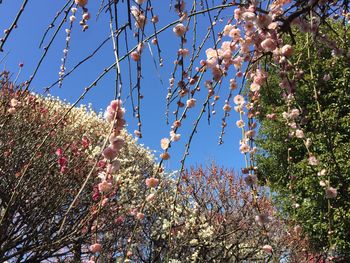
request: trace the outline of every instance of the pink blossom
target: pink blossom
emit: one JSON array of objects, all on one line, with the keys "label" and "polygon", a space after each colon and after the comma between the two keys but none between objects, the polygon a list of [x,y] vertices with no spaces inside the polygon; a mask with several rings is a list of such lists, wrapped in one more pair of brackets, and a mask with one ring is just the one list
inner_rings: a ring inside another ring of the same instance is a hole
[{"label": "pink blossom", "polygon": [[102,201],[101,205],[103,206],[103,207],[107,205],[109,199],[108,198],[104,198]]},{"label": "pink blossom", "polygon": [[156,194],[152,193],[150,194],[146,197],[146,201],[149,202],[153,201],[155,197],[155,195]]},{"label": "pink blossom", "polygon": [[181,23],[177,24],[173,29],[173,31],[177,36],[182,37],[184,36],[187,30],[187,28]]},{"label": "pink blossom", "polygon": [[93,191],[92,199],[95,201],[97,201],[100,196],[100,194],[97,190],[97,188],[94,188],[94,193]]},{"label": "pink blossom", "polygon": [[114,222],[118,225],[121,225],[125,220],[126,219],[122,216],[120,216],[116,218]]},{"label": "pink blossom", "polygon": [[231,110],[231,106],[229,104],[225,104],[223,108],[224,111],[226,112],[230,112]]},{"label": "pink blossom", "polygon": [[304,138],[305,136],[304,137],[304,132],[302,130],[298,129],[295,131],[295,136],[298,138]]},{"label": "pink blossom", "polygon": [[255,131],[253,130],[249,130],[245,132],[246,137],[251,138],[255,136]]},{"label": "pink blossom", "polygon": [[20,103],[18,100],[13,98],[14,99],[11,99],[10,103],[11,107],[15,107],[19,105]]},{"label": "pink blossom", "polygon": [[281,52],[283,56],[287,57],[287,58],[292,56],[293,52],[293,48],[292,46],[287,44],[288,45],[284,45],[281,49]]},{"label": "pink blossom", "polygon": [[84,21],[85,20],[86,21],[90,19],[91,17],[90,13],[86,12],[87,13],[84,13],[82,17]]},{"label": "pink blossom", "polygon": [[275,42],[272,38],[269,38],[265,39],[265,40],[261,42],[261,46],[264,51],[268,52],[272,52],[277,46]]},{"label": "pink blossom", "polygon": [[308,159],[308,161],[310,165],[315,166],[319,164],[319,162],[316,158],[315,156],[311,155]]},{"label": "pink blossom", "polygon": [[166,160],[170,159],[170,157],[169,153],[165,152],[161,154],[160,153],[160,158],[164,159],[162,160]]},{"label": "pink blossom", "polygon": [[242,19],[246,21],[253,21],[257,18],[256,17],[255,13],[251,12],[244,12],[242,15]]},{"label": "pink blossom", "polygon": [[56,149],[55,153],[57,156],[61,156],[63,154],[63,150],[61,148],[57,148],[57,151]]},{"label": "pink blossom", "polygon": [[118,109],[121,109],[122,107],[122,101],[120,100],[113,100],[109,103],[111,104],[109,105],[112,110],[115,111]]},{"label": "pink blossom", "polygon": [[273,252],[272,246],[268,245],[264,245],[262,248],[263,251],[270,254]]},{"label": "pink blossom", "polygon": [[234,12],[234,19],[238,20],[241,19],[242,14],[242,10],[238,8],[239,9],[235,9]]},{"label": "pink blossom", "polygon": [[159,182],[159,179],[152,177],[151,178],[147,178],[146,181],[146,186],[150,188],[154,188],[158,186]]},{"label": "pink blossom", "polygon": [[250,90],[253,92],[259,91],[260,89],[260,85],[254,82],[254,84],[253,82],[250,86]]},{"label": "pink blossom", "polygon": [[326,198],[331,199],[331,198],[335,198],[337,195],[337,189],[332,187],[328,187],[326,190]]},{"label": "pink blossom", "polygon": [[232,29],[232,25],[228,24],[229,25],[225,25],[223,32],[224,37],[225,36],[228,36],[230,32]]},{"label": "pink blossom", "polygon": [[238,120],[236,123],[237,127],[239,128],[243,128],[245,124],[243,120]]},{"label": "pink blossom", "polygon": [[178,52],[178,54],[184,57],[185,57],[189,54],[189,50],[187,49],[179,49]]},{"label": "pink blossom", "polygon": [[110,160],[114,159],[117,155],[117,151],[116,151],[111,147],[110,146],[106,148],[105,149],[102,153],[105,158]]},{"label": "pink blossom", "polygon": [[58,162],[58,164],[62,167],[67,166],[68,162],[68,159],[65,157],[63,156],[59,158],[57,162]]},{"label": "pink blossom", "polygon": [[90,142],[88,138],[84,136],[82,139],[82,145],[84,148],[88,148],[90,144]]},{"label": "pink blossom", "polygon": [[292,109],[290,112],[289,117],[293,119],[297,118],[300,114],[300,111],[297,109]]},{"label": "pink blossom", "polygon": [[139,52],[135,51],[133,51],[130,55],[132,60],[136,61],[140,60],[140,56],[141,57]]},{"label": "pink blossom", "polygon": [[241,36],[241,34],[240,36],[241,32],[238,28],[234,28],[230,31],[229,36],[233,38],[233,40],[237,41]]},{"label": "pink blossom", "polygon": [[325,187],[326,186],[326,182],[322,180],[319,182],[319,184],[321,187]]},{"label": "pink blossom", "polygon": [[94,244],[89,247],[89,249],[92,253],[96,253],[101,251],[102,249],[102,248],[101,244],[97,243]]},{"label": "pink blossom", "polygon": [[12,114],[16,113],[16,109],[13,107],[10,108],[6,111],[10,114]]},{"label": "pink blossom", "polygon": [[136,218],[139,220],[143,220],[145,218],[145,214],[140,212],[139,211],[136,215]]},{"label": "pink blossom", "polygon": [[170,141],[168,138],[164,138],[162,139],[160,145],[161,143],[161,147],[164,151],[165,150],[169,147]]},{"label": "pink blossom", "polygon": [[88,0],[75,0],[75,4],[76,4],[82,7],[86,5],[88,2]]},{"label": "pink blossom", "polygon": [[323,80],[327,82],[328,81],[330,80],[330,75],[329,74],[325,74],[323,78]]},{"label": "pink blossom", "polygon": [[123,119],[117,119],[115,122],[115,129],[118,131],[122,130],[126,123],[127,122]]},{"label": "pink blossom", "polygon": [[118,151],[117,152],[121,150],[125,143],[124,139],[123,138],[118,136],[119,137],[111,138],[110,137],[110,141],[111,143],[109,147],[111,147],[114,151]]},{"label": "pink blossom", "polygon": [[249,152],[250,148],[248,144],[245,143],[241,144],[241,145],[239,149],[241,153],[245,153]]},{"label": "pink blossom", "polygon": [[186,106],[189,108],[193,108],[196,104],[196,99],[190,98],[192,99],[187,100],[186,102]]},{"label": "pink blossom", "polygon": [[170,131],[170,137],[171,141],[176,141],[180,140],[181,136],[180,134],[176,134],[174,131]]},{"label": "pink blossom", "polygon": [[230,90],[232,90],[236,89],[237,85],[236,80],[234,79],[230,79]]},{"label": "pink blossom", "polygon": [[99,191],[103,193],[109,193],[112,189],[112,183],[106,182],[108,181],[104,181],[100,183],[99,182],[98,187]]},{"label": "pink blossom", "polygon": [[[254,27],[254,23],[250,22],[246,22],[245,26],[244,26],[246,31],[248,32],[253,31]],[[247,39],[246,37],[246,41],[247,43]],[[250,41],[249,39],[248,42]]]},{"label": "pink blossom", "polygon": [[244,97],[240,95],[236,95],[234,98],[234,103],[238,105],[243,105],[245,102]]}]

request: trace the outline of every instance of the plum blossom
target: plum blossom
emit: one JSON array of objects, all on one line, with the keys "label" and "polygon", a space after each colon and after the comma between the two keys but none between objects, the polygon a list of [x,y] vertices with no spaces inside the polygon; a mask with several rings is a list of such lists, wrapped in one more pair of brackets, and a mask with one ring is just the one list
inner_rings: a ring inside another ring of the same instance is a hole
[{"label": "plum blossom", "polygon": [[160,156],[163,160],[167,160],[171,158],[170,157],[169,153],[165,152],[160,155]]},{"label": "plum blossom", "polygon": [[16,107],[20,105],[20,103],[17,99],[13,98],[12,98],[10,102],[10,106],[12,107]]},{"label": "plum blossom", "polygon": [[331,199],[336,197],[337,195],[337,189],[332,187],[328,187],[326,190],[326,198]]},{"label": "plum blossom", "polygon": [[304,137],[304,132],[302,130],[298,129],[295,131],[295,136],[298,138],[304,138],[305,136]]},{"label": "plum blossom", "polygon": [[274,251],[273,250],[272,246],[268,245],[264,245],[262,248],[262,250],[266,253],[270,254]]},{"label": "plum blossom", "polygon": [[231,106],[229,104],[225,104],[223,108],[224,111],[226,112],[230,112],[231,110]]},{"label": "plum blossom", "polygon": [[94,244],[89,247],[89,249],[92,253],[96,253],[101,251],[102,249],[102,248],[101,244],[97,243]]},{"label": "plum blossom", "polygon": [[131,59],[135,61],[136,61],[140,60],[140,56],[141,57],[139,52],[135,51],[133,51],[130,55]]},{"label": "plum blossom", "polygon": [[271,52],[276,49],[277,46],[275,41],[271,38],[267,38],[261,42],[261,46],[264,51],[267,52]]},{"label": "plum blossom", "polygon": [[99,191],[103,193],[109,193],[112,189],[112,183],[105,181],[104,181],[100,183],[99,182],[98,187]]},{"label": "plum blossom", "polygon": [[292,119],[296,119],[300,114],[300,113],[299,109],[292,109],[290,112],[289,117]]},{"label": "plum blossom", "polygon": [[257,18],[256,17],[255,13],[251,12],[244,12],[242,15],[242,19],[246,21],[253,21]]},{"label": "plum blossom", "polygon": [[323,78],[324,81],[326,82],[330,80],[330,74],[325,74]]},{"label": "plum blossom", "polygon": [[177,36],[182,37],[184,36],[187,30],[187,28],[181,23],[177,24],[173,29],[173,31]]},{"label": "plum blossom", "polygon": [[139,211],[136,215],[136,218],[139,220],[143,220],[145,218],[145,214],[140,212]]},{"label": "plum blossom", "polygon": [[245,124],[243,120],[238,120],[236,123],[236,124],[238,128],[242,128],[246,125]]},{"label": "plum blossom", "polygon": [[150,188],[154,188],[158,186],[159,182],[159,179],[152,177],[151,178],[147,178],[146,181],[146,186]]},{"label": "plum blossom", "polygon": [[75,0],[75,4],[77,4],[79,6],[84,7],[88,2],[88,0]]},{"label": "plum blossom", "polygon": [[311,155],[308,159],[309,164],[313,166],[315,166],[319,164],[319,160],[317,160],[317,158],[315,156]]},{"label": "plum blossom", "polygon": [[234,98],[234,103],[238,105],[243,105],[245,102],[244,97],[241,95],[236,95]]},{"label": "plum blossom", "polygon": [[187,108],[193,108],[196,104],[196,99],[192,98],[188,100],[187,99],[186,104]]},{"label": "plum blossom", "polygon": [[324,181],[322,179],[319,183],[319,185],[322,187],[324,187],[328,184]]},{"label": "plum blossom", "polygon": [[246,143],[242,143],[239,149],[241,153],[245,153],[249,152],[250,148],[248,144]]},{"label": "plum blossom", "polygon": [[117,155],[118,154],[116,150],[115,151],[112,147],[108,146],[110,147],[105,148],[103,152],[102,151],[102,155],[105,156],[103,157],[110,160],[114,159]]},{"label": "plum blossom", "polygon": [[168,138],[163,138],[161,141],[161,147],[164,151],[165,150],[169,147],[170,141]]},{"label": "plum blossom", "polygon": [[287,44],[288,45],[284,45],[281,49],[281,52],[283,56],[287,57],[287,58],[292,56],[293,52],[293,48],[292,46]]},{"label": "plum blossom", "polygon": [[170,131],[170,140],[172,141],[176,141],[180,140],[181,136],[180,134],[176,134],[174,131]]}]

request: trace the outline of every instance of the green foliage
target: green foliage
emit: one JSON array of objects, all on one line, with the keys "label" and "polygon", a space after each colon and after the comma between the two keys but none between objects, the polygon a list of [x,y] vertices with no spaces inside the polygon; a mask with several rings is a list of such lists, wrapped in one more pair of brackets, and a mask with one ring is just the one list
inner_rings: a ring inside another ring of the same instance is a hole
[{"label": "green foliage", "polygon": [[[269,78],[261,93],[260,133],[257,143],[261,150],[258,156],[258,162],[260,177],[275,193],[275,200],[279,207],[282,215],[290,216],[292,220],[302,225],[305,234],[309,236],[315,250],[320,251],[333,250],[336,255],[341,256],[345,259],[350,259],[350,203],[349,199],[350,181],[350,88],[349,83],[350,75],[349,60],[347,56],[347,45],[336,43],[343,50],[342,55],[336,56],[331,54],[332,50],[309,34],[303,34],[296,32],[296,44],[294,48],[294,54],[290,61],[293,70],[284,72],[291,79],[296,80],[296,89],[291,107],[299,109],[301,113],[297,121],[305,135],[305,140],[288,135],[291,131],[281,113],[289,110],[287,104],[280,99],[283,92],[279,85],[279,73],[269,67]],[[321,163],[316,166],[309,166],[308,161],[309,154],[304,144],[308,137],[312,142],[310,149]],[[329,179],[329,185],[337,189],[337,197],[333,199],[327,199],[325,194],[326,184]],[[331,39],[333,34],[342,34],[342,26],[334,25],[335,31],[328,34]],[[276,113],[276,119],[272,120],[265,116],[270,113]],[[293,74],[297,70],[302,77],[298,79]],[[326,74],[330,74],[330,80],[323,80]],[[326,183],[325,187],[320,186],[320,180]],[[323,168],[326,173],[322,175]]]}]

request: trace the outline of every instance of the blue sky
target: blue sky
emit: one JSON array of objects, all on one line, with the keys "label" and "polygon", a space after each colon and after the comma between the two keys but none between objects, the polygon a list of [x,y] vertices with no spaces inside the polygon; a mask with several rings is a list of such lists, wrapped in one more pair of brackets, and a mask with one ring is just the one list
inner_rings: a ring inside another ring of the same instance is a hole
[{"label": "blue sky", "polygon": [[[143,78],[141,84],[141,91],[144,96],[141,106],[141,116],[143,124],[143,138],[138,142],[156,151],[156,157],[161,152],[160,145],[160,139],[169,136],[170,127],[165,124],[165,97],[167,93],[168,81],[180,42],[170,28],[158,36],[164,62],[164,66],[158,69],[164,84],[162,84],[159,79],[147,47],[144,50],[142,62]],[[8,55],[0,65],[1,69],[6,69],[16,74],[20,62],[25,63],[19,81],[26,81],[32,73],[43,51],[38,48],[41,37],[57,11],[64,5],[65,1],[59,0],[47,0],[45,1],[29,1],[27,7],[19,21],[18,28],[13,31],[4,47],[4,52],[0,54],[0,61],[8,52]],[[207,164],[214,160],[220,165],[237,170],[244,165],[243,158],[238,149],[241,132],[234,124],[239,117],[234,111],[229,118],[223,145],[219,146],[218,141],[223,113],[222,109],[225,95],[220,102],[217,107],[217,115],[211,118],[210,127],[204,117],[192,142],[186,165]],[[89,30],[83,33],[78,23],[74,24],[72,32],[71,45],[66,66],[67,71],[93,51],[109,34],[109,15],[102,13],[97,22],[96,17],[99,1],[91,1],[88,5],[92,18],[89,22]],[[75,101],[89,84],[107,67],[115,61],[111,42],[107,42],[97,54],[74,73],[65,79],[61,88],[55,87],[51,90],[51,94],[71,102]],[[45,87],[57,80],[65,43],[65,34],[64,29],[70,25],[66,22],[49,51],[38,73],[31,86],[32,90],[38,93],[42,93]],[[105,108],[114,95],[114,73],[113,69],[87,95],[81,103],[86,104],[90,103],[97,112]],[[185,144],[191,131],[190,127],[195,120],[200,109],[201,101],[199,97],[197,107],[189,112],[188,116],[179,132],[182,136],[181,140],[173,145],[170,151],[171,159],[165,163],[169,169],[177,169],[181,166],[179,162],[183,154]],[[0,30],[1,34],[11,23],[20,6],[22,1],[4,0],[0,7]],[[169,6],[164,4],[164,1],[153,1],[155,13],[159,15],[159,28],[177,19],[175,12],[169,10]],[[138,120],[131,115],[131,104],[129,99],[125,104],[127,111],[126,119],[128,124],[127,130],[134,132]],[[198,31],[201,37],[205,34],[209,24],[208,18],[201,15],[198,19]],[[121,65],[121,70],[124,75],[125,90],[129,89],[127,76],[128,72],[127,65],[124,61]],[[130,48],[136,44],[135,39],[129,38]],[[132,76],[135,76],[136,66],[132,61]],[[80,9],[77,16],[77,23],[81,15]],[[223,83],[222,89],[227,89],[227,84]],[[119,19],[124,20],[125,11]],[[126,91],[121,98],[126,99]],[[51,38],[50,33],[45,43]],[[232,14],[233,8],[227,11]],[[191,48],[191,44],[187,44],[187,48]],[[156,48],[152,50],[156,55]],[[214,42],[209,40],[210,45]]]}]

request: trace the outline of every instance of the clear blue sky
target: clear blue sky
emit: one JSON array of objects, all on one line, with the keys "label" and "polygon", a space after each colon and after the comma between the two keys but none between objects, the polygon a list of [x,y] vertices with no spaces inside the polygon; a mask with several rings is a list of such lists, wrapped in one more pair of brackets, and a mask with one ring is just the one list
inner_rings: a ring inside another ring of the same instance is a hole
[{"label": "clear blue sky", "polygon": [[[168,80],[173,68],[173,62],[176,57],[176,51],[179,47],[179,40],[170,29],[158,36],[165,65],[160,71],[163,84],[159,81],[153,62],[150,58],[148,48],[144,49],[142,91],[145,96],[142,102],[141,114],[143,123],[143,137],[139,142],[156,151],[156,157],[161,151],[159,142],[161,138],[169,136],[170,127],[165,125],[165,97],[167,92]],[[26,81],[32,73],[43,51],[38,46],[42,35],[56,13],[65,4],[63,0],[29,1],[27,7],[19,21],[17,29],[13,31],[4,47],[4,52],[0,54],[0,61],[7,52],[10,52],[0,66],[2,69],[6,69],[16,74],[18,69],[18,63],[24,62],[24,67],[19,81]],[[199,126],[198,132],[192,142],[187,165],[205,164],[214,159],[220,165],[237,170],[244,165],[243,158],[238,149],[241,136],[240,130],[236,128],[235,123],[239,116],[234,111],[229,118],[223,145],[218,146],[218,141],[223,113],[222,108],[225,96],[222,96],[221,103],[218,104],[217,110],[218,114],[210,120],[212,125],[208,126],[206,115]],[[78,23],[74,24],[71,40],[71,47],[66,66],[67,70],[91,53],[109,34],[108,14],[102,13],[97,23],[95,18],[98,8],[99,1],[91,1],[87,6],[93,18],[88,22],[90,29],[83,33]],[[83,91],[103,70],[114,62],[112,43],[108,42],[93,58],[65,80],[61,89],[56,86],[52,90],[52,94],[70,102],[75,101]],[[65,43],[65,34],[64,29],[70,25],[66,22],[49,51],[31,87],[35,92],[42,93],[45,87],[57,80]],[[98,111],[105,108],[114,95],[114,71],[111,72],[91,90],[82,102],[83,104],[92,103],[94,109]],[[170,151],[171,158],[167,163],[168,168],[177,170],[184,151],[184,145],[187,141],[190,132],[189,128],[196,118],[199,110],[200,100],[198,106],[189,112],[188,117],[179,132],[182,136],[181,140],[173,145]],[[4,0],[0,7],[0,34],[10,25],[23,1]],[[176,15],[173,11],[169,11],[168,1],[153,1],[155,13],[159,15],[160,21],[157,28],[177,19]],[[131,114],[131,107],[130,100],[126,102],[128,130],[132,133],[136,127],[137,121]],[[199,33],[203,36],[209,24],[208,19],[201,16],[199,20]],[[121,63],[122,72],[127,72],[127,63]],[[130,40],[130,46],[134,46],[136,40]],[[82,14],[80,9],[77,16],[77,22]],[[134,77],[135,75],[135,63],[132,63]],[[228,89],[226,84],[221,89]],[[128,83],[124,76],[124,84]],[[122,96],[125,100],[127,92]],[[129,89],[127,84],[124,89]],[[188,43],[187,48],[192,47]]]}]

